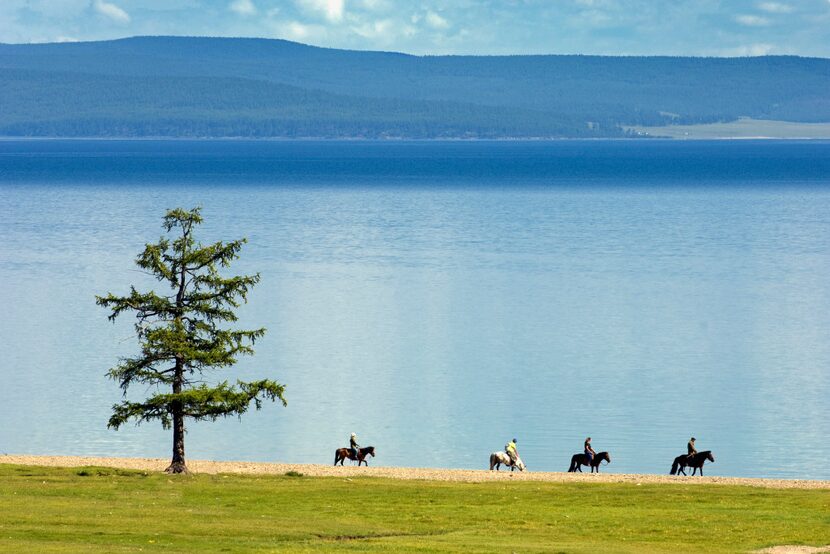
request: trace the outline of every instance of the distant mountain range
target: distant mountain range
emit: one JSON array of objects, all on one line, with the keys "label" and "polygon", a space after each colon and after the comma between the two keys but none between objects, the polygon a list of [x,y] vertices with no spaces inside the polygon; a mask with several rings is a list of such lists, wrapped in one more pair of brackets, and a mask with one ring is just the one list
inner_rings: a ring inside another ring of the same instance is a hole
[{"label": "distant mountain range", "polygon": [[281,40],[227,38],[137,37],[112,41],[18,45],[0,44],[0,136],[130,137],[515,138],[590,137],[628,137],[625,127],[734,121],[741,117],[799,122],[830,122],[830,59],[773,56],[745,58],[630,57],[555,55],[531,56],[413,56],[396,53],[352,51],[314,47]]}]

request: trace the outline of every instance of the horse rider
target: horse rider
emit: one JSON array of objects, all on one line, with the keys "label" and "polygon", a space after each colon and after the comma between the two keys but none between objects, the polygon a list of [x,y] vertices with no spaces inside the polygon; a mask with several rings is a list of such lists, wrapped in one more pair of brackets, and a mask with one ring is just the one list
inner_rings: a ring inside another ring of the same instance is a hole
[{"label": "horse rider", "polygon": [[505,447],[505,451],[510,459],[512,466],[516,464],[518,460],[518,454],[516,444],[518,439],[513,438],[511,442],[507,443]]},{"label": "horse rider", "polygon": [[356,435],[353,431],[350,436],[350,452],[353,460],[358,458],[359,446],[356,439]]},{"label": "horse rider", "polygon": [[588,459],[590,465],[594,458],[596,454],[594,450],[591,445],[591,437],[587,437],[584,443],[584,453]]},{"label": "horse rider", "polygon": [[691,438],[687,445],[687,457],[690,459],[696,454],[698,453],[695,447],[695,439],[696,438],[692,437]]}]

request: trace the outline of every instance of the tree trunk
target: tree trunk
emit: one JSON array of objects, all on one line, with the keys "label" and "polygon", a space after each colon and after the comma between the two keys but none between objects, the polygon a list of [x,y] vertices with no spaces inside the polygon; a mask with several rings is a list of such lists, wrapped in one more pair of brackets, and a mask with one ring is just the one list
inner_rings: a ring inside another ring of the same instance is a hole
[{"label": "tree trunk", "polygon": [[184,436],[185,431],[184,426],[184,417],[179,413],[173,413],[173,454],[171,463],[165,472],[170,474],[189,473],[185,463]]},{"label": "tree trunk", "polygon": [[[177,400],[172,403],[173,429],[173,456],[170,466],[164,471],[171,474],[182,473],[189,473],[185,463],[184,438],[185,429],[184,424],[184,410],[181,402]],[[176,325],[178,330],[182,325],[182,315],[184,307],[184,299],[186,284],[186,275],[187,267],[185,261],[185,253],[184,250],[181,254],[181,265],[179,273],[179,286],[176,298]],[[174,395],[181,394],[184,381],[185,361],[181,354],[176,354],[176,359],[172,386]],[[190,229],[190,224],[183,231],[182,243],[187,245]]]},{"label": "tree trunk", "polygon": [[[170,474],[189,473],[185,461],[184,438],[185,430],[183,409],[181,403],[177,401],[172,404],[173,428],[173,453],[171,463],[165,471]],[[173,385],[173,393],[178,394],[181,392],[183,379],[183,363],[181,359],[177,359]]]}]

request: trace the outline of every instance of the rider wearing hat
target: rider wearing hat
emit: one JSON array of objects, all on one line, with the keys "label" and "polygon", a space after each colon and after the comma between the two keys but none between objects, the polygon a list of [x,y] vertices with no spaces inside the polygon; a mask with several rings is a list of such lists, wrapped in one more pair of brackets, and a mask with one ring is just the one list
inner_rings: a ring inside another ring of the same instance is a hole
[{"label": "rider wearing hat", "polygon": [[357,459],[358,453],[359,445],[356,440],[356,435],[353,431],[350,436],[350,452],[353,457],[353,459]]},{"label": "rider wearing hat", "polygon": [[518,454],[516,445],[517,439],[513,438],[511,442],[508,443],[505,447],[505,451],[510,459],[512,464],[515,465],[518,459]]}]

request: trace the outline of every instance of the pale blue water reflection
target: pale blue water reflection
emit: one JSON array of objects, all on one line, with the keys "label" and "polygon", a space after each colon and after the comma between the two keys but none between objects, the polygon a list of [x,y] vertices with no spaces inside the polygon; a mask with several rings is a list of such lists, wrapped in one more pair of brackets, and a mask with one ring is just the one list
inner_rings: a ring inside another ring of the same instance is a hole
[{"label": "pale blue water reflection", "polygon": [[[169,456],[169,435],[155,426],[106,430],[109,406],[120,397],[116,384],[103,378],[108,366],[135,349],[128,320],[112,326],[92,297],[106,291],[124,291],[130,283],[153,286],[131,263],[139,249],[160,234],[160,217],[166,207],[204,205],[204,240],[247,236],[250,241],[235,269],[264,277],[243,312],[242,325],[269,327],[255,358],[239,364],[244,377],[271,376],[287,384],[288,409],[272,406],[235,420],[189,427],[188,457],[328,463],[351,431],[378,448],[377,464],[485,468],[488,455],[515,435],[530,470],[563,470],[588,434],[597,449],[612,452],[611,472],[665,472],[692,434],[717,457],[708,474],[827,478],[830,388],[830,144],[708,143],[690,145],[585,143],[506,144],[174,143],[0,143],[0,285],[5,302],[0,334],[5,352],[0,360],[1,452]],[[503,160],[489,177],[467,163],[472,159]],[[302,175],[300,160],[317,160],[317,175]],[[707,161],[732,166],[719,181]],[[610,168],[637,167],[615,181]],[[588,165],[579,155],[587,151],[597,163]]]}]

